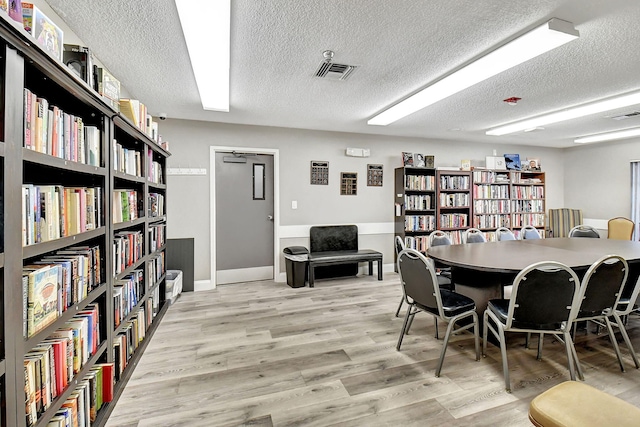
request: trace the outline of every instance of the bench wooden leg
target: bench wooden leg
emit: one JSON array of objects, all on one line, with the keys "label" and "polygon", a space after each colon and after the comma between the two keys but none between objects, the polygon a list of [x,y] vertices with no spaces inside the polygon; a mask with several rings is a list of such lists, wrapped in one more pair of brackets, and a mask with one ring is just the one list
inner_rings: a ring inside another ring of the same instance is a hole
[{"label": "bench wooden leg", "polygon": [[368,273],[370,276],[373,275],[373,261],[368,261]]},{"label": "bench wooden leg", "polygon": [[308,273],[309,287],[312,288],[314,287],[314,278],[315,268],[313,265],[309,264],[308,269]]},{"label": "bench wooden leg", "polygon": [[378,275],[378,279],[379,281],[383,280],[383,270],[382,261],[380,258],[378,261],[377,259]]}]

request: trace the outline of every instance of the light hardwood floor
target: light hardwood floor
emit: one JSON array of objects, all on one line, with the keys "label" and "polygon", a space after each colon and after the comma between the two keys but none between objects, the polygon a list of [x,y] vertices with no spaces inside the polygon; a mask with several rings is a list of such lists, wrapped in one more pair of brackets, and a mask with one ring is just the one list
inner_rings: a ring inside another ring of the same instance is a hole
[{"label": "light hardwood floor", "polygon": [[[162,426],[441,426],[530,426],[527,416],[529,401],[538,394],[569,378],[563,346],[549,337],[545,338],[543,360],[537,362],[535,349],[525,350],[523,335],[514,335],[509,340],[508,356],[513,393],[504,390],[499,348],[489,344],[487,357],[475,362],[472,335],[463,333],[451,339],[440,379],[433,375],[443,341],[434,339],[434,323],[430,316],[419,313],[399,353],[395,347],[403,319],[394,317],[401,293],[398,274],[388,273],[381,282],[367,275],[348,279],[318,280],[315,288],[290,288],[286,284],[267,281],[218,286],[218,290],[183,294],[169,309],[152,339],[107,423],[107,427]],[[640,407],[640,370],[636,370],[619,336],[627,371],[621,372],[607,335],[579,331],[576,345],[587,383]],[[640,317],[630,318],[628,330],[636,349],[640,351]]]}]

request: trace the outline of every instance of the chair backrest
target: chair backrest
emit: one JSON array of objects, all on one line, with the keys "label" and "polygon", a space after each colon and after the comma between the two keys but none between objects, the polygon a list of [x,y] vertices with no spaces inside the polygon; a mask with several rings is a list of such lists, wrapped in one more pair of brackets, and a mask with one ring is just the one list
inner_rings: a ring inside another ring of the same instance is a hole
[{"label": "chair backrest", "polygon": [[498,241],[517,240],[513,232],[507,228],[505,227],[499,227],[496,231],[496,236]]},{"label": "chair backrest", "polygon": [[395,240],[394,238],[395,244],[395,250],[397,256],[402,250],[403,250],[406,248],[403,239],[399,236],[395,236]]},{"label": "chair backrest", "polygon": [[535,330],[569,328],[577,313],[577,306],[579,299],[579,279],[574,271],[566,265],[555,261],[544,261],[530,265],[519,272],[514,281],[505,328],[531,329]]},{"label": "chair backrest", "polygon": [[528,225],[521,228],[520,233],[520,239],[522,240],[541,239],[541,237],[538,231],[535,227]]},{"label": "chair backrest", "polygon": [[465,243],[482,243],[486,242],[486,239],[483,233],[479,229],[475,228],[470,228],[465,231]]},{"label": "chair backrest", "polygon": [[430,234],[429,237],[429,245],[430,247],[435,246],[447,245],[451,245],[452,243],[449,237],[443,231],[439,230],[436,230]]},{"label": "chair backrest", "polygon": [[617,217],[609,220],[608,223],[608,239],[625,240],[632,240],[633,233],[635,225],[633,221],[627,218],[621,217]]},{"label": "chair backrest", "polygon": [[348,250],[358,250],[358,227],[355,225],[334,225],[330,226],[312,226],[310,229],[310,253],[329,251]]},{"label": "chair backrest", "polygon": [[549,209],[548,218],[548,223],[549,237],[567,237],[570,230],[575,226],[583,223],[583,212],[579,209],[561,208],[559,209]]},{"label": "chair backrest", "polygon": [[443,317],[441,297],[438,285],[436,272],[432,262],[419,252],[413,249],[405,249],[398,255],[397,266],[401,281],[406,297],[421,305],[436,311]]},{"label": "chair backrest", "polygon": [[594,262],[588,269],[583,278],[580,289],[580,298],[581,302],[578,314],[578,318],[593,316],[601,314],[606,310],[610,312],[616,305],[622,294],[628,275],[628,265],[625,259],[617,255],[607,255]]},{"label": "chair backrest", "polygon": [[600,238],[600,235],[597,229],[591,226],[585,225],[580,225],[573,227],[570,231],[568,235],[569,238]]},{"label": "chair backrest", "polygon": [[[621,304],[617,304],[615,309],[618,315],[622,316],[626,316],[632,311],[636,309],[635,303],[640,295],[640,276],[633,286],[634,287],[626,286],[624,290],[622,296],[625,301],[624,304],[621,298],[620,303]],[[629,295],[629,298],[626,296]]]}]

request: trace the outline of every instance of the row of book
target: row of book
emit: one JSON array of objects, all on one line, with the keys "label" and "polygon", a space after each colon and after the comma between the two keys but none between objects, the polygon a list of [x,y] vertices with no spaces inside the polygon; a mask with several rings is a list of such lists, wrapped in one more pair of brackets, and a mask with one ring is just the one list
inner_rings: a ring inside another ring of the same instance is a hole
[{"label": "row of book", "polygon": [[431,175],[407,175],[405,178],[405,189],[409,190],[426,191],[435,191],[435,177]]},{"label": "row of book", "polygon": [[429,236],[406,236],[404,242],[405,240],[405,247],[416,250],[421,252],[425,252],[428,248],[429,244]]},{"label": "row of book", "polygon": [[148,277],[147,281],[150,286],[154,285],[164,275],[166,270],[165,263],[165,255],[164,251],[156,254],[147,262],[147,269]]},{"label": "row of book", "polygon": [[147,152],[148,165],[147,163],[148,171],[148,179],[152,182],[158,184],[164,184],[164,178],[163,169],[162,165],[158,162],[153,160],[153,150],[148,147]]},{"label": "row of book", "polygon": [[22,242],[23,246],[49,241],[102,227],[102,187],[65,187],[58,185],[41,185],[23,184],[22,189]]},{"label": "row of book", "polygon": [[165,203],[165,199],[163,194],[157,193],[149,193],[148,200],[148,217],[158,217],[164,215]]},{"label": "row of book", "polygon": [[544,204],[544,200],[536,199],[538,200],[519,200],[513,201],[513,213],[520,213],[524,212],[529,213],[544,213],[545,211]]},{"label": "row of book", "polygon": [[429,210],[433,209],[433,203],[431,195],[405,195],[405,210]]},{"label": "row of book", "polygon": [[509,198],[509,185],[500,185],[485,184],[481,185],[474,185],[473,192],[473,198],[482,198],[486,199],[491,198],[500,198],[505,199]]},{"label": "row of book", "polygon": [[143,176],[141,160],[141,151],[126,148],[114,139],[113,142],[113,167],[116,171],[131,175],[138,177],[142,177]]},{"label": "row of book", "polygon": [[508,183],[510,180],[510,176],[508,172],[484,171],[473,171],[473,177],[474,183]]},{"label": "row of book", "polygon": [[113,289],[114,319],[114,327],[118,327],[131,311],[135,308],[139,301],[144,295],[145,290],[144,273],[142,269],[136,269],[131,272],[120,279],[115,281]]},{"label": "row of book", "polygon": [[121,190],[113,190],[113,203],[112,208],[113,222],[116,223],[131,221],[136,219],[140,216],[138,214],[140,210],[138,204],[140,201],[138,198],[138,194],[136,190],[121,189]]},{"label": "row of book", "polygon": [[151,139],[157,143],[158,141],[158,123],[154,121],[152,117],[148,112],[146,105],[136,99],[121,98],[119,101],[120,112]]},{"label": "row of book", "polygon": [[113,276],[116,276],[130,266],[137,262],[143,255],[143,234],[139,231],[121,231],[114,236],[113,249]]},{"label": "row of book", "polygon": [[40,415],[46,411],[57,397],[63,393],[92,355],[96,353],[100,342],[99,309],[97,304],[92,304],[79,312],[61,328],[57,330],[27,353],[24,359],[27,424],[31,425],[35,423]]},{"label": "row of book", "polygon": [[475,228],[495,228],[504,227],[511,228],[511,222],[510,215],[498,214],[494,214],[492,215],[474,215],[473,226]]},{"label": "row of book", "polygon": [[468,226],[468,214],[442,214],[439,219],[440,221],[440,228],[463,228]]},{"label": "row of book", "polygon": [[440,207],[468,207],[470,204],[470,195],[467,193],[440,193]]},{"label": "row of book", "polygon": [[530,214],[523,213],[514,215],[513,222],[513,227],[521,228],[526,225],[530,225],[536,227],[544,227],[546,222],[546,215],[543,213],[532,213]]},{"label": "row of book", "polygon": [[449,175],[440,175],[440,184],[441,190],[468,190],[470,187],[470,180],[469,176]]},{"label": "row of book", "polygon": [[98,245],[66,248],[23,267],[22,279],[23,301],[23,336],[29,337],[39,332],[51,324],[65,311],[70,307],[86,298],[89,292],[100,285],[103,281],[100,249]]},{"label": "row of book", "polygon": [[149,227],[149,246],[151,251],[155,251],[161,249],[165,245],[166,241],[166,224],[164,223],[153,225]]},{"label": "row of book", "polygon": [[474,203],[474,213],[477,214],[500,214],[498,213],[507,214],[510,212],[510,204],[509,200],[475,200]]},{"label": "row of book", "polygon": [[513,188],[513,194],[514,198],[521,199],[544,199],[544,186],[518,186]]},{"label": "row of book", "polygon": [[100,129],[94,126],[85,126],[82,118],[65,112],[56,106],[50,104],[46,98],[39,97],[28,89],[24,88],[24,147],[39,152],[67,160],[99,167],[101,163],[100,134]]},{"label": "row of book", "polygon": [[157,313],[157,307],[155,302],[159,295],[156,287],[156,292],[145,302],[131,319],[126,321],[122,327],[122,331],[113,339],[113,350],[115,370],[116,381],[120,380],[129,361],[135,351],[146,336],[146,332],[153,319]]},{"label": "row of book", "polygon": [[405,216],[405,231],[426,231],[435,230],[436,226],[436,221],[435,216],[431,215],[417,215],[413,216]]}]

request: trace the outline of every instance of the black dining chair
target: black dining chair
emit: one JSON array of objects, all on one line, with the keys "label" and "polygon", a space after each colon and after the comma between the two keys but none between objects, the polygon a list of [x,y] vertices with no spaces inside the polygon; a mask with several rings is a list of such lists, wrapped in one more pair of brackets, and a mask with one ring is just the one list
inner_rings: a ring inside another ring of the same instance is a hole
[{"label": "black dining chair", "polygon": [[[530,265],[519,272],[514,281],[511,299],[491,299],[484,313],[483,334],[483,355],[486,354],[488,333],[489,329],[499,342],[503,367],[506,392],[511,392],[505,332],[522,332],[540,334],[549,333],[554,335],[564,342],[571,380],[575,380],[575,371],[574,360],[575,350],[570,332],[577,310],[577,303],[579,296],[579,279],[574,271],[564,264],[553,261],[544,261]],[[540,338],[538,357],[540,355],[542,341]]]},{"label": "black dining chair", "polygon": [[632,345],[625,327],[624,319],[628,318],[631,312],[637,310],[638,308],[635,303],[640,295],[640,277],[638,279],[631,289],[629,294],[626,293],[630,290],[625,288],[613,311],[613,320],[612,325],[618,327],[622,336],[635,364],[636,369],[640,369],[640,363]]},{"label": "black dining chair", "polygon": [[[395,236],[394,242],[395,244],[396,260],[401,251],[405,249],[405,244],[403,240],[400,236]],[[404,291],[394,317],[399,317],[399,314],[406,297],[405,298]]]},{"label": "black dining chair", "polygon": [[435,376],[439,378],[448,343],[451,335],[473,328],[475,346],[476,360],[479,360],[480,351],[479,342],[479,324],[474,301],[468,297],[439,287],[435,269],[431,261],[419,252],[412,249],[405,249],[399,255],[397,263],[401,281],[409,305],[407,309],[403,325],[396,348],[399,352],[404,336],[408,334],[411,324],[410,320],[419,312],[424,312],[447,323],[447,328],[438,364],[435,371]]},{"label": "black dining chair", "polygon": [[517,239],[513,232],[509,229],[505,227],[499,227],[495,232],[497,241],[502,241],[517,240]]},{"label": "black dining chair", "polygon": [[470,228],[466,230],[465,231],[465,243],[482,243],[486,242],[486,239],[482,231],[476,228]]},{"label": "black dining chair", "polygon": [[591,226],[585,225],[579,225],[572,228],[569,232],[568,237],[571,238],[600,238],[600,235],[597,229]]},{"label": "black dining chair", "polygon": [[530,225],[529,225],[522,227],[520,231],[520,239],[522,240],[541,239],[541,238],[540,234],[536,228]]}]

